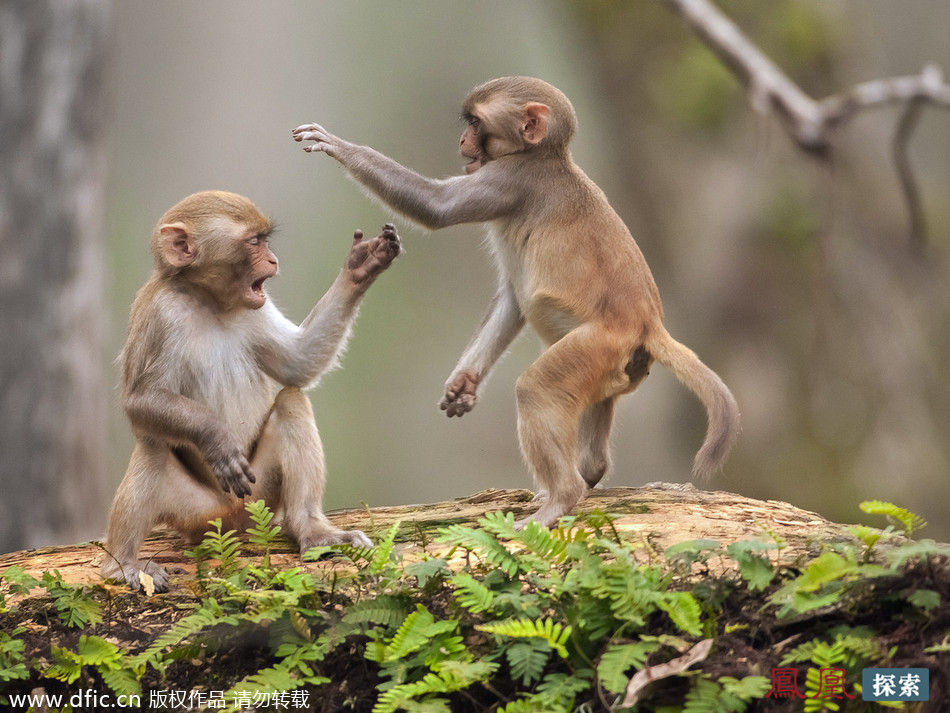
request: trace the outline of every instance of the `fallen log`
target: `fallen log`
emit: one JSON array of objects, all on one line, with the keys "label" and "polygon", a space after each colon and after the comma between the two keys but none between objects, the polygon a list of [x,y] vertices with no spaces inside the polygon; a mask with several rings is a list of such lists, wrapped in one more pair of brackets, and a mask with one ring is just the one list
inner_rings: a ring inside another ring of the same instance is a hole
[{"label": "fallen log", "polygon": [[[718,541],[723,546],[740,540],[781,538],[786,544],[780,554],[782,563],[792,562],[804,555],[814,555],[823,544],[855,540],[844,525],[834,523],[818,515],[780,501],[755,499],[720,491],[701,491],[689,484],[652,483],[642,487],[594,489],[577,510],[580,515],[599,510],[612,516],[616,530],[633,541],[641,540],[646,549],[661,553],[666,547],[687,540],[704,538]],[[490,489],[463,498],[428,504],[346,509],[328,512],[328,516],[338,527],[360,529],[377,536],[399,520],[404,535],[400,537],[402,554],[411,556],[416,535],[423,536],[451,524],[474,525],[479,517],[490,511],[509,511],[521,518],[537,506],[530,503],[533,494],[528,490]],[[74,545],[39,548],[0,555],[0,571],[16,564],[35,576],[46,570],[58,570],[68,584],[100,582],[99,566],[106,555],[97,541]],[[172,531],[156,530],[148,537],[141,551],[142,560],[152,559],[173,574],[173,587],[181,587],[193,573],[194,566],[184,553],[188,545]],[[287,541],[274,548],[273,560],[288,567],[301,564],[294,547]],[[308,567],[321,567],[320,563],[308,563]]]}]

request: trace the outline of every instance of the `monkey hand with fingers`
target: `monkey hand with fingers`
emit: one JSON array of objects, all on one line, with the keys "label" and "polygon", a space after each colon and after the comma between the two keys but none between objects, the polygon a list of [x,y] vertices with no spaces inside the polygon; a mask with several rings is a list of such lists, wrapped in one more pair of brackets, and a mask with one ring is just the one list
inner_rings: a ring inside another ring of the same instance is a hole
[{"label": "monkey hand with fingers", "polygon": [[304,147],[305,152],[322,152],[334,158],[337,153],[347,142],[332,134],[317,123],[309,123],[297,127],[292,132],[294,139],[299,142],[304,141],[310,141],[315,142]]},{"label": "monkey hand with fingers", "polygon": [[559,89],[535,77],[496,78],[474,88],[464,100],[462,116],[466,123],[457,148],[465,161],[464,174],[440,180],[423,176],[369,147],[344,141],[317,124],[303,124],[291,132],[307,153],[322,152],[340,162],[349,174],[391,207],[431,230],[471,222],[486,223],[500,283],[482,322],[447,381],[440,406],[450,418],[470,412],[490,371],[526,323],[530,323],[547,348],[517,381],[518,437],[526,460],[534,471],[539,507],[530,519],[549,526],[573,509],[590,488],[598,484],[609,468],[608,442],[618,398],[638,388],[655,360],[668,368],[703,401],[708,419],[707,436],[694,461],[694,475],[705,478],[720,468],[739,434],[739,411],[734,397],[719,376],[665,330],[660,295],[642,252],[600,188],[573,162],[569,148],[578,123],[570,100]]},{"label": "monkey hand with fingers", "polygon": [[362,230],[354,231],[354,240],[345,266],[348,276],[355,286],[365,291],[402,251],[401,242],[392,224],[385,224],[380,236],[364,241]]},{"label": "monkey hand with fingers", "polygon": [[[347,340],[361,300],[369,287],[402,251],[393,225],[385,225],[380,236],[364,241],[357,230],[346,261],[336,280],[299,326],[282,315],[266,294],[264,282],[277,274],[278,260],[269,245],[272,225],[246,197],[221,191],[205,191],[185,198],[162,217],[151,236],[156,268],[133,302],[127,341],[120,356],[123,402],[136,437],[131,459],[110,511],[102,573],[139,588],[143,573],[152,577],[156,592],[168,589],[168,575],[157,563],[137,559],[143,540],[155,525],[167,524],[190,540],[200,539],[211,519],[222,517],[225,531],[248,526],[244,497],[263,498],[304,552],[313,546],[343,543],[366,548],[373,544],[362,531],[337,529],[322,512],[326,465],[311,403],[305,393],[337,360]],[[275,397],[273,384],[283,387]]]},{"label": "monkey hand with fingers", "polygon": [[479,384],[479,376],[471,370],[464,370],[453,374],[445,384],[445,393],[439,405],[441,410],[445,411],[448,417],[456,416],[460,417],[474,408],[477,401],[477,388]]}]

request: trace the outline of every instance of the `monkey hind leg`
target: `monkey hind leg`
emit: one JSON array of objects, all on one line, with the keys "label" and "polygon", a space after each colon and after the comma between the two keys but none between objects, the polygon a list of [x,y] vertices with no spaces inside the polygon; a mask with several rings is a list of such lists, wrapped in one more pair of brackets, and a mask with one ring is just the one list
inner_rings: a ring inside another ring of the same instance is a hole
[{"label": "monkey hind leg", "polygon": [[609,438],[614,416],[617,397],[611,397],[593,404],[584,411],[580,422],[578,467],[581,476],[590,488],[597,486],[610,468]]},{"label": "monkey hind leg", "polygon": [[124,580],[134,591],[141,588],[140,571],[152,577],[156,592],[168,591],[168,577],[164,569],[150,561],[143,562],[138,559],[138,553],[145,538],[154,526],[161,521],[161,483],[165,475],[163,471],[164,461],[162,452],[149,452],[138,444],[133,453],[126,473],[116,492],[110,511],[101,572],[103,577]]},{"label": "monkey hind leg", "polygon": [[[519,440],[525,457],[534,472],[538,487],[549,494],[540,509],[528,518],[544,525],[551,525],[560,517],[571,512],[588,491],[588,485],[579,468],[582,414],[592,405],[604,399],[604,393],[611,390],[617,378],[618,353],[609,337],[595,327],[583,326],[574,330],[548,348],[534,364],[518,379],[517,388]],[[601,428],[604,446],[609,427]]]},{"label": "monkey hind leg", "polygon": [[285,524],[290,535],[296,539],[302,553],[314,546],[340,544],[348,544],[359,547],[369,547],[373,544],[365,534],[357,530],[346,531],[335,527],[324,515],[322,507],[326,468],[324,453],[309,398],[299,389],[288,387],[278,393],[269,419],[261,439],[262,446],[255,453],[251,466],[254,472],[277,468],[280,480],[280,494]]}]

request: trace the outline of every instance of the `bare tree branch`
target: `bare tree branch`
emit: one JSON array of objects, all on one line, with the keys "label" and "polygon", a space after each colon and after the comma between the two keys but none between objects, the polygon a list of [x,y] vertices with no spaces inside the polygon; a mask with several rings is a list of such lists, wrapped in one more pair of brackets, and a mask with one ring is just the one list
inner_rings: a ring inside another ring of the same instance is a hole
[{"label": "bare tree branch", "polygon": [[918,124],[922,108],[922,99],[914,98],[907,104],[899,122],[892,141],[892,153],[905,201],[908,207],[910,222],[910,243],[918,252],[923,249],[925,241],[925,225],[920,194],[907,151],[909,141]]},{"label": "bare tree branch", "polygon": [[770,108],[775,110],[798,145],[809,151],[824,151],[828,143],[820,105],[804,92],[769,58],[750,42],[736,25],[707,0],[664,0],[667,4],[683,17],[687,23],[713,53],[721,59],[749,90],[751,104],[756,111],[767,114]]},{"label": "bare tree branch", "polygon": [[858,111],[893,103],[920,101],[932,103],[941,108],[950,108],[950,85],[944,83],[942,73],[938,66],[931,64],[925,67],[919,75],[914,75],[873,80],[855,85],[848,91],[825,98],[819,103],[826,126],[830,127],[850,119]]},{"label": "bare tree branch", "polygon": [[748,89],[752,108],[761,114],[775,113],[797,145],[807,152],[824,155],[831,149],[834,129],[845,123],[860,111],[897,103],[907,104],[896,130],[893,145],[894,158],[911,221],[911,240],[920,247],[924,241],[924,226],[919,193],[907,155],[907,145],[916,127],[923,104],[927,103],[943,108],[950,108],[950,86],[944,82],[941,70],[935,65],[927,65],[920,74],[880,79],[857,84],[845,91],[819,100],[810,97],[742,33],[740,29],[709,0],[663,0],[680,15],[711,51],[715,53]]}]

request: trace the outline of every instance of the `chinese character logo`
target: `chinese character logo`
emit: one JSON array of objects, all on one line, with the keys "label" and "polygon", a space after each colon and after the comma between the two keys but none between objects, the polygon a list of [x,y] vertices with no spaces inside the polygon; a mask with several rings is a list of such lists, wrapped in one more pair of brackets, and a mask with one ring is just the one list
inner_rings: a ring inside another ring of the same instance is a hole
[{"label": "chinese character logo", "polygon": [[919,701],[929,701],[929,670],[924,668],[865,668],[862,673],[862,699],[866,701],[896,702]]},{"label": "chinese character logo", "polygon": [[798,689],[797,678],[798,670],[794,668],[772,668],[772,686],[765,698],[782,698],[786,699],[799,698],[805,698]]}]

